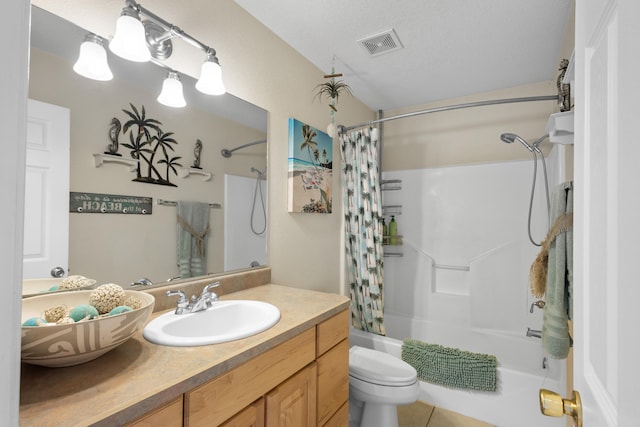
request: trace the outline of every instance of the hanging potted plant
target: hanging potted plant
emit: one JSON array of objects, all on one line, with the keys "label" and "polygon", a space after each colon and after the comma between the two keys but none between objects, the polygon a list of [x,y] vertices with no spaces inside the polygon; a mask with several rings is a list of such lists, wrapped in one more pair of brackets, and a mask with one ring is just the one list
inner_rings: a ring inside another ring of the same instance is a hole
[{"label": "hanging potted plant", "polygon": [[337,111],[336,105],[341,93],[345,93],[352,95],[350,87],[341,80],[336,80],[336,77],[342,76],[342,74],[332,74],[324,76],[331,79],[330,80],[320,84],[315,87],[316,93],[314,97],[314,101],[317,97],[321,102],[324,96],[330,100],[329,106],[333,111]]}]

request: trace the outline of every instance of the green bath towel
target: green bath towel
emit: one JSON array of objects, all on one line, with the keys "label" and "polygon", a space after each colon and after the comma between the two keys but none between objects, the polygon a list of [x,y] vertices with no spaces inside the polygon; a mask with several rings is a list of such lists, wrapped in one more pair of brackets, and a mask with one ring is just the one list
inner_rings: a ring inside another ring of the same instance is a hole
[{"label": "green bath towel", "polygon": [[485,391],[496,391],[497,361],[496,356],[465,351],[433,344],[428,344],[417,340],[405,339],[402,345],[401,358],[416,369],[418,378],[428,382],[449,387]]}]

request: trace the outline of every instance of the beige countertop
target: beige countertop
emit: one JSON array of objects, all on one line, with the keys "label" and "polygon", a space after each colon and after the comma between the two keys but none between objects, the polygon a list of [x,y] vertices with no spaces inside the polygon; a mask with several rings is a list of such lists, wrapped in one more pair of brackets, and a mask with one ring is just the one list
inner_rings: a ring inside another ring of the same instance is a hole
[{"label": "beige countertop", "polygon": [[281,319],[275,326],[261,333],[244,339],[221,344],[193,347],[174,347],[157,345],[144,340],[141,330],[119,347],[92,361],[72,367],[52,368],[23,364],[21,372],[20,409],[20,426],[58,426],[119,425],[132,420],[254,357],[347,308],[349,298],[339,295],[268,284],[222,296],[220,300],[247,299],[269,302],[281,310]]}]

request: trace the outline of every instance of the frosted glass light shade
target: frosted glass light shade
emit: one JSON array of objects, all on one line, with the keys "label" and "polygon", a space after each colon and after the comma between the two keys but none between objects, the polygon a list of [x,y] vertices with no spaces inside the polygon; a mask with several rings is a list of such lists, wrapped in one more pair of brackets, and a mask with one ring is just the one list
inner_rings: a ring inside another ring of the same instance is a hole
[{"label": "frosted glass light shade", "polygon": [[112,79],[113,75],[108,65],[107,56],[103,43],[102,38],[94,34],[88,34],[80,47],[80,51],[78,59],[74,65],[73,70],[80,75],[90,79],[101,81],[107,81]]},{"label": "frosted glass light shade", "polygon": [[178,74],[174,72],[170,72],[163,82],[162,90],[157,99],[158,102],[169,107],[180,108],[186,106],[186,101],[183,94],[183,87]]},{"label": "frosted glass light shade", "polygon": [[[109,45],[110,50],[115,54],[125,59],[136,62],[146,62],[151,59],[151,55],[146,43],[145,30],[141,21],[136,17],[124,14],[117,19],[115,34]],[[123,13],[127,10],[126,8]]]},{"label": "frosted glass light shade", "polygon": [[208,59],[202,64],[200,77],[195,86],[197,90],[203,93],[211,95],[221,95],[227,92],[222,79],[222,71],[220,65],[212,59]]}]

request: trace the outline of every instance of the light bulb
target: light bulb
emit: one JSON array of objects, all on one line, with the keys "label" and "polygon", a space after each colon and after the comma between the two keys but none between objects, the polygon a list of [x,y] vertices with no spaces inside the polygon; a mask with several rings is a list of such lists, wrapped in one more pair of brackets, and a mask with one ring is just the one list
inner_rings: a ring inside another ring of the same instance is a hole
[{"label": "light bulb", "polygon": [[112,79],[113,75],[108,64],[107,57],[102,38],[94,34],[89,33],[86,37],[80,47],[80,51],[78,59],[74,65],[73,70],[80,75],[90,79],[101,81],[107,81]]},{"label": "light bulb", "polygon": [[172,71],[168,74],[163,83],[162,90],[157,99],[158,102],[169,107],[180,108],[186,106],[186,101],[183,94],[183,88],[178,73]]}]

